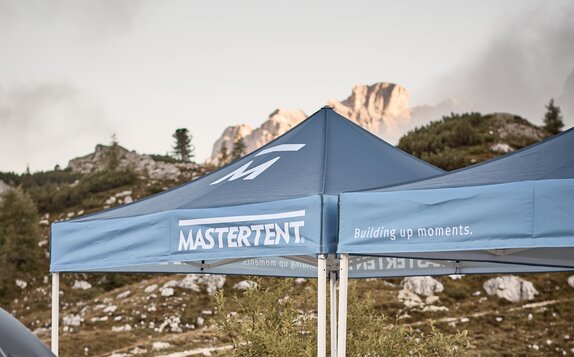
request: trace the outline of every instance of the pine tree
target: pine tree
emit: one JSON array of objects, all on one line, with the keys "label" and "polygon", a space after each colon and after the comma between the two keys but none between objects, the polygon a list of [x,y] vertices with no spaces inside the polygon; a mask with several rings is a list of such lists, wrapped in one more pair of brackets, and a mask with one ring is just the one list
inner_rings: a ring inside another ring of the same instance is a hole
[{"label": "pine tree", "polygon": [[229,162],[230,158],[227,146],[225,143],[223,143],[218,156],[218,163],[219,167],[225,166],[228,162]]},{"label": "pine tree", "polygon": [[0,302],[12,298],[14,291],[14,280],[19,277],[26,279],[25,273],[36,273],[47,267],[42,266],[45,262],[42,254],[42,250],[38,245],[40,236],[37,228],[38,213],[33,201],[19,189],[7,191],[0,199],[0,266],[2,270],[0,277]]},{"label": "pine tree", "polygon": [[545,114],[543,121],[544,121],[544,129],[551,134],[555,134],[559,133],[564,126],[564,122],[562,121],[562,117],[560,107],[556,106],[552,98],[549,103],[546,107],[547,111]]},{"label": "pine tree", "polygon": [[186,128],[181,128],[176,130],[173,136],[175,143],[173,148],[174,150],[173,152],[176,159],[185,162],[189,162],[193,159],[194,155],[194,146],[191,144],[192,136]]},{"label": "pine tree", "polygon": [[113,171],[117,169],[119,165],[120,160],[119,155],[120,157],[119,150],[119,145],[117,137],[118,136],[114,133],[111,137],[111,141],[110,148],[106,155],[107,162],[107,166],[109,170]]},{"label": "pine tree", "polygon": [[231,155],[231,161],[235,161],[239,159],[244,155],[246,146],[242,137],[238,135],[237,135],[234,140]]}]

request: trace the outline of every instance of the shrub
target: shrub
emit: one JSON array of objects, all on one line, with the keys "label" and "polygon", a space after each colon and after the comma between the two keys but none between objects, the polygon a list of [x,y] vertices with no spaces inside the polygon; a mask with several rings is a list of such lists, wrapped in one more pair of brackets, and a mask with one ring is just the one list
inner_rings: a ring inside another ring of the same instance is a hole
[{"label": "shrub", "polygon": [[[299,308],[310,307],[305,302],[299,303],[289,298],[292,283],[292,279],[273,279],[267,280],[257,279],[254,285],[239,296],[235,295],[231,301],[225,297],[223,291],[219,291],[216,298],[217,313],[215,317],[215,322],[218,329],[234,345],[234,356],[314,356],[316,348],[315,344],[316,330],[311,313]],[[230,303],[238,305],[237,315],[229,307]],[[309,300],[309,291],[305,290],[307,295],[305,300]],[[265,287],[265,282],[273,282]]]},{"label": "shrub", "polygon": [[48,182],[42,185],[36,185],[32,186],[27,190],[32,198],[36,201],[39,209],[43,212],[58,212],[70,207],[78,206],[87,198],[91,195],[135,183],[137,179],[137,175],[131,170],[106,170],[97,172],[87,176],[82,177],[77,185],[69,185],[67,181],[59,182]]},{"label": "shrub", "polygon": [[[288,279],[258,279],[256,285],[241,294],[228,299],[221,290],[217,296],[217,313],[215,317],[215,323],[220,333],[234,345],[234,356],[313,356],[316,352],[316,319],[313,312],[316,307],[316,284],[309,284],[300,300],[290,298],[293,292],[292,282]],[[422,331],[393,321],[375,309],[375,301],[368,295],[360,298],[354,284],[350,284],[348,300],[349,304],[347,339],[347,355],[352,356],[451,356],[460,355],[471,347],[466,331],[446,335],[430,323]],[[233,312],[231,305],[235,305],[237,313]]]}]

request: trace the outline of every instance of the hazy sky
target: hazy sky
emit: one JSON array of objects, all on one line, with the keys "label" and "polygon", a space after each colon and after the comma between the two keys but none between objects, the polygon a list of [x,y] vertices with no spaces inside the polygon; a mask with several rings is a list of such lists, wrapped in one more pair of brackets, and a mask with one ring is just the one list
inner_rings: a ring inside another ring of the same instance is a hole
[{"label": "hazy sky", "polygon": [[86,1],[0,0],[0,171],[24,171],[28,164],[32,171],[51,169],[57,164],[65,167],[69,159],[92,152],[97,143],[109,143],[114,132],[122,146],[145,153],[165,153],[171,150],[175,128],[186,127],[193,133],[197,159],[202,160],[210,155],[213,143],[227,126],[242,123],[258,126],[275,108],[302,109],[309,115],[321,107],[328,98],[345,99],[354,85],[386,81],[402,84],[412,93],[411,105],[434,104],[448,97],[464,98],[483,111],[510,111],[538,121],[548,99],[560,96],[566,76],[574,69],[574,2],[568,1],[283,1],[144,1],[110,0]]}]

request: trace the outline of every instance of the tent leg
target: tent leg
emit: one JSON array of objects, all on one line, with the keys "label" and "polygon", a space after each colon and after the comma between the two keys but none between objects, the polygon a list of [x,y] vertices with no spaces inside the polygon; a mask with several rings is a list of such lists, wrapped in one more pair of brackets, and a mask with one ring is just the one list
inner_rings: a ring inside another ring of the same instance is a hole
[{"label": "tent leg", "polygon": [[59,272],[54,272],[56,273],[52,273],[52,293],[51,297],[52,301],[52,309],[51,338],[51,349],[54,355],[58,356],[59,343],[58,345],[59,333]]},{"label": "tent leg", "polygon": [[337,357],[337,320],[336,283],[337,278],[336,277],[336,272],[330,270],[330,323],[331,331],[330,335],[331,337],[331,357]]},{"label": "tent leg", "polygon": [[326,272],[326,260],[325,255],[318,255],[318,312],[317,319],[318,323],[317,336],[317,357],[326,357],[326,279],[327,281]]},{"label": "tent leg", "polygon": [[339,276],[340,280],[339,295],[339,314],[338,333],[338,337],[337,341],[338,343],[337,352],[339,357],[344,357],[346,353],[346,336],[347,314],[347,302],[348,284],[349,258],[348,254],[341,254],[340,259],[340,272]]}]

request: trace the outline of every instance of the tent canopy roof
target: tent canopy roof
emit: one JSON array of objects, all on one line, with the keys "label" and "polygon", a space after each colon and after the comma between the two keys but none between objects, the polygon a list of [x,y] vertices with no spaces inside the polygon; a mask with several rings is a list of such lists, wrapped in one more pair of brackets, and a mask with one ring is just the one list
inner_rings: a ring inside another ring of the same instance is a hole
[{"label": "tent canopy roof", "polygon": [[338,194],[343,191],[396,184],[441,174],[442,170],[417,159],[394,147],[328,108],[323,108],[283,135],[241,159],[210,174],[168,191],[123,206],[52,225],[51,271],[203,272],[207,273],[297,276],[315,276],[316,270],[312,266],[317,254],[335,253],[338,227]]},{"label": "tent canopy roof", "polygon": [[210,174],[173,189],[127,205],[83,217],[76,220],[92,220],[125,217],[157,213],[169,210],[221,207],[290,199],[320,194],[335,195],[341,192],[396,184],[441,174],[443,171],[396,148],[335,112],[326,106],[286,133],[246,156]]},{"label": "tent canopy roof", "polygon": [[[508,155],[473,166],[439,176],[410,183],[359,192],[341,193],[340,198],[340,224],[338,252],[366,255],[382,255],[406,258],[436,259],[537,265],[537,271],[544,270],[541,266],[574,267],[574,172],[574,128],[563,133]],[[392,235],[393,229],[405,233],[403,239]]]}]

